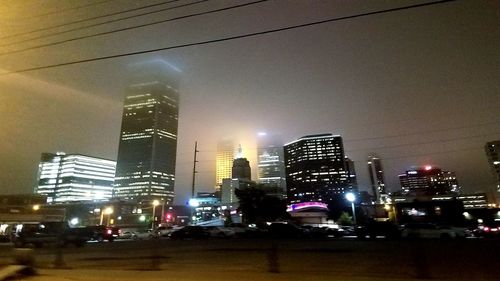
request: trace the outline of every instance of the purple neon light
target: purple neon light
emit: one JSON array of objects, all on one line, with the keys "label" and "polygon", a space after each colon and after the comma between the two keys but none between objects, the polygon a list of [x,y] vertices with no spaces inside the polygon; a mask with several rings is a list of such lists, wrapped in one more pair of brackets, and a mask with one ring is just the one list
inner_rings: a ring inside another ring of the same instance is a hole
[{"label": "purple neon light", "polygon": [[288,212],[293,211],[295,211],[307,208],[315,208],[328,209],[327,204],[319,202],[303,202],[301,203],[293,204],[288,207],[287,210]]}]

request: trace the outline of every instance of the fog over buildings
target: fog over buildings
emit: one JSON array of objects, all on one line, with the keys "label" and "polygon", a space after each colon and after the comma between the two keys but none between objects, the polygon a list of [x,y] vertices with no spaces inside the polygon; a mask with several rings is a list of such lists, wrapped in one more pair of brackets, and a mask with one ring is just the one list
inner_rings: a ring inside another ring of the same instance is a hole
[{"label": "fog over buildings", "polygon": [[[198,141],[197,191],[209,191],[214,189],[217,141],[231,137],[236,144],[240,143],[257,179],[257,132],[280,134],[285,143],[306,135],[332,132],[342,136],[346,155],[355,162],[359,190],[371,190],[365,159],[373,152],[382,160],[386,191],[399,190],[398,175],[414,166],[432,165],[454,171],[462,189],[467,192],[490,189],[496,186],[484,148],[486,143],[500,139],[499,118],[500,29],[498,25],[500,5],[498,1],[456,1],[447,3],[337,21],[241,39],[62,66],[0,76],[0,144],[0,193],[31,193],[36,183],[40,153],[63,151],[69,154],[81,154],[117,160],[125,88],[130,84],[127,78],[130,64],[160,59],[179,69],[179,118],[175,183],[176,201],[183,204],[190,193],[194,142]],[[225,1],[211,1],[180,9],[20,43],[11,43],[48,33],[17,36],[12,35],[46,26],[51,26],[140,6],[141,2],[126,0],[118,7],[110,1],[91,8],[64,11],[52,16],[39,15],[72,7],[73,1],[10,1],[0,9],[0,68],[3,72],[140,51],[232,36],[425,2],[417,1],[270,1],[227,11],[120,32],[9,54],[5,53],[29,47],[202,11],[225,7],[232,4]]]}]

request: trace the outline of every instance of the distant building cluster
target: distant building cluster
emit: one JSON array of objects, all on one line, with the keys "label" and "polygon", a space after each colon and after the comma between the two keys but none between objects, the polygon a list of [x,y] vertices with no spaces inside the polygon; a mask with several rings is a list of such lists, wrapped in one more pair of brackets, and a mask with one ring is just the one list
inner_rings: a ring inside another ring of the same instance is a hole
[{"label": "distant building cluster", "polygon": [[[235,211],[238,201],[234,192],[239,189],[257,188],[272,196],[285,200],[292,211],[313,208],[325,209],[328,204],[344,197],[346,193],[355,193],[357,204],[379,205],[423,199],[432,201],[461,200],[466,208],[480,208],[488,205],[486,193],[476,194],[462,194],[455,173],[431,166],[412,168],[399,176],[400,188],[388,188],[382,163],[383,159],[373,153],[369,155],[366,162],[369,178],[368,192],[360,192],[356,172],[355,162],[345,154],[342,136],[328,133],[302,136],[285,144],[279,135],[260,133],[257,138],[257,172],[253,180],[249,160],[243,157],[241,146],[237,149],[233,140],[227,138],[218,142],[216,150],[215,192],[201,193],[190,199],[196,199],[198,219],[210,219],[230,210]],[[153,224],[165,221],[166,206],[172,206],[174,201],[179,106],[178,73],[171,67],[162,62],[135,65],[125,95],[117,161],[77,154],[53,153],[42,153],[35,193],[47,197],[47,203],[90,202],[103,202],[113,199],[137,203],[123,206],[123,210],[142,218],[142,209],[153,208]],[[485,150],[496,184],[496,189],[500,192],[500,140],[486,143]],[[102,209],[96,210],[102,221]],[[196,172],[193,168],[193,186]],[[155,207],[161,205],[161,212]],[[158,219],[156,212],[161,214]]]}]

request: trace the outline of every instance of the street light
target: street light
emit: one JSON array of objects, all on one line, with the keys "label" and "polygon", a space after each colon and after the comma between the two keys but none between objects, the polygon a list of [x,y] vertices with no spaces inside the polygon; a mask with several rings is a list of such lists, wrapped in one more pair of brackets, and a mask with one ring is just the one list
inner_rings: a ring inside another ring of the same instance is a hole
[{"label": "street light", "polygon": [[345,194],[345,197],[351,204],[353,216],[353,221],[355,226],[356,224],[356,219],[354,203],[356,199],[356,197],[354,193],[350,192]]},{"label": "street light", "polygon": [[153,213],[152,211],[153,218],[152,225],[152,229],[154,229],[156,216],[155,215],[155,210],[156,206],[160,205],[159,204],[159,201],[157,200],[153,200],[152,205],[153,203]]},{"label": "street light", "polygon": [[37,205],[33,205],[32,208],[34,211],[38,211],[40,209],[40,205],[36,204]]}]

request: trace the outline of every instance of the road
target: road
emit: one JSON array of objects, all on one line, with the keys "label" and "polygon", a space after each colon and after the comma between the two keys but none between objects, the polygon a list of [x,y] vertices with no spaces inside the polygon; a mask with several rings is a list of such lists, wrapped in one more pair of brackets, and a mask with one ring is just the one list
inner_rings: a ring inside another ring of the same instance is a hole
[{"label": "road", "polygon": [[[42,272],[51,272],[51,274],[76,274],[81,271],[101,272],[100,276],[109,276],[102,279],[80,279],[84,280],[110,280],[109,274],[116,276],[129,272],[153,271],[160,275],[176,273],[184,277],[199,274],[198,280],[213,280],[208,277],[213,276],[214,280],[221,280],[220,273],[242,280],[255,274],[269,275],[269,272],[280,272],[272,278],[278,280],[287,276],[304,280],[405,280],[418,279],[457,280],[499,280],[500,272],[500,240],[469,239],[465,240],[445,240],[389,241],[381,239],[364,241],[349,239],[313,240],[309,239],[299,240],[243,239],[209,239],[180,241],[162,240],[134,241],[116,241],[112,243],[89,243],[83,248],[66,248],[62,250],[64,263],[71,270],[57,271],[52,270],[56,255],[56,249],[51,247],[34,250],[37,268]],[[10,263],[15,251],[6,243],[0,246],[0,265]],[[122,277],[115,280],[126,280]],[[69,279],[77,280],[75,276]],[[264,276],[257,279],[264,280]]]}]

